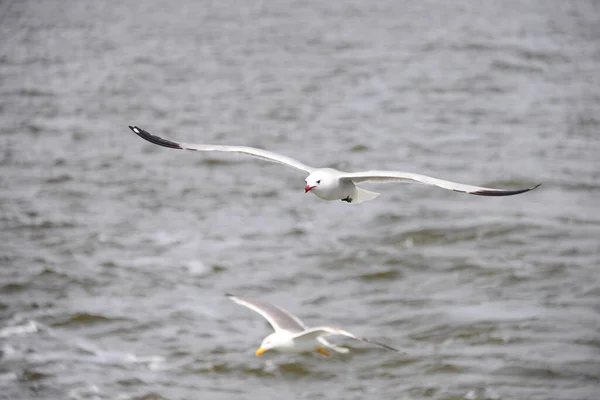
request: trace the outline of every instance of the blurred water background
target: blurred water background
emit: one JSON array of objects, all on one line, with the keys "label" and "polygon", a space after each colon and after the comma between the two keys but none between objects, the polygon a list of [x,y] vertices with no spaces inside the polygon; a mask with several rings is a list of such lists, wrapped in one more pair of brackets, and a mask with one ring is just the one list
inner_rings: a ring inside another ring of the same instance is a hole
[{"label": "blurred water background", "polygon": [[[0,398],[9,399],[597,399],[600,392],[600,5],[593,1],[291,1],[139,1],[22,0],[0,2],[0,264]],[[252,145],[287,154],[309,164],[357,171],[372,168],[406,170],[478,185],[518,188],[542,182],[543,186],[530,193],[508,198],[481,198],[414,184],[369,185],[382,197],[359,206],[324,201],[303,193],[303,173],[250,158],[169,150],[142,141],[126,127],[131,124],[181,141]],[[349,355],[253,356],[253,351],[271,328],[257,315],[225,299],[226,292],[280,304],[312,324],[331,323],[404,349],[404,356],[341,340],[353,350]]]}]

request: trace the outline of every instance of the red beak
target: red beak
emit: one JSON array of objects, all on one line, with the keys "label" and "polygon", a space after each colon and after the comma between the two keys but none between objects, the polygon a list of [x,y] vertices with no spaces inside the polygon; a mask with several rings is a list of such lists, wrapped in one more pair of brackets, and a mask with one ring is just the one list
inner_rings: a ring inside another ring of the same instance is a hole
[{"label": "red beak", "polygon": [[305,188],[305,193],[306,193],[313,189],[316,186],[311,186],[307,184]]}]

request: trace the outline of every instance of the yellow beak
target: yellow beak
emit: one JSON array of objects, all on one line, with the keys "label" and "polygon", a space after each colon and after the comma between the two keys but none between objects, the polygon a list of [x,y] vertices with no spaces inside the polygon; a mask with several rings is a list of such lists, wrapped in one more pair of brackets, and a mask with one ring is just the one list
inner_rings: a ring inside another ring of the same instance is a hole
[{"label": "yellow beak", "polygon": [[261,347],[256,350],[255,355],[258,357],[262,355],[263,353],[267,351],[267,350]]}]

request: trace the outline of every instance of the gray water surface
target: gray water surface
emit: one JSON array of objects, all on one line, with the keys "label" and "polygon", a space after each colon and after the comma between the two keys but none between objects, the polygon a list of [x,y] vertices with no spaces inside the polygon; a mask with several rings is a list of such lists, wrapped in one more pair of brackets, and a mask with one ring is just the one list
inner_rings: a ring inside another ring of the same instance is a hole
[{"label": "gray water surface", "polygon": [[[600,11],[597,1],[529,1],[524,2],[416,1],[129,1],[22,0],[0,2],[0,399],[597,399],[600,387]],[[259,146],[291,156],[311,165],[360,170],[372,168],[406,170],[477,185],[517,188],[543,183],[539,190],[513,197],[484,199],[417,184],[367,185],[382,197],[357,206],[323,201],[303,193],[304,175],[293,169],[241,156],[174,151],[144,142],[126,127],[135,124],[159,135],[184,141]],[[276,303],[314,325],[330,323],[403,349],[402,355],[339,339],[353,351],[345,356],[252,354],[270,328],[258,315],[227,300],[225,292]]]}]

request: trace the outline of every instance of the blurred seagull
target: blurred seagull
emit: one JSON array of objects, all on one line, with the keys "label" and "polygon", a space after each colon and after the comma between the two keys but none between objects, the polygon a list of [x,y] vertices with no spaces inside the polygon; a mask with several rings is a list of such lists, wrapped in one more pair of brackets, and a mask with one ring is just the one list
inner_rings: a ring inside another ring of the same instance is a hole
[{"label": "blurred seagull", "polygon": [[270,350],[274,350],[285,353],[300,353],[316,351],[324,355],[329,356],[328,348],[341,353],[350,352],[347,348],[336,346],[326,340],[323,336],[334,335],[343,335],[361,341],[377,345],[386,349],[397,352],[401,352],[390,346],[363,338],[341,329],[328,326],[322,326],[311,328],[306,327],[300,319],[275,305],[267,303],[246,300],[227,293],[228,298],[241,305],[247,307],[261,315],[268,321],[275,331],[263,339],[260,347],[256,350],[255,355],[259,356]]},{"label": "blurred seagull", "polygon": [[341,200],[348,203],[356,204],[377,198],[380,194],[359,188],[356,184],[369,181],[376,182],[393,182],[398,181],[402,182],[411,181],[440,187],[446,189],[475,195],[488,196],[508,196],[523,193],[537,188],[540,184],[525,189],[513,190],[507,190],[474,186],[449,181],[409,172],[377,170],[349,173],[330,168],[314,168],[306,165],[292,158],[272,152],[252,147],[203,144],[193,144],[171,141],[154,135],[136,126],[128,126],[132,131],[142,138],[154,144],[175,149],[183,149],[195,151],[214,151],[238,153],[255,157],[260,159],[293,167],[308,173],[305,183],[305,193],[311,192],[323,200]]}]

